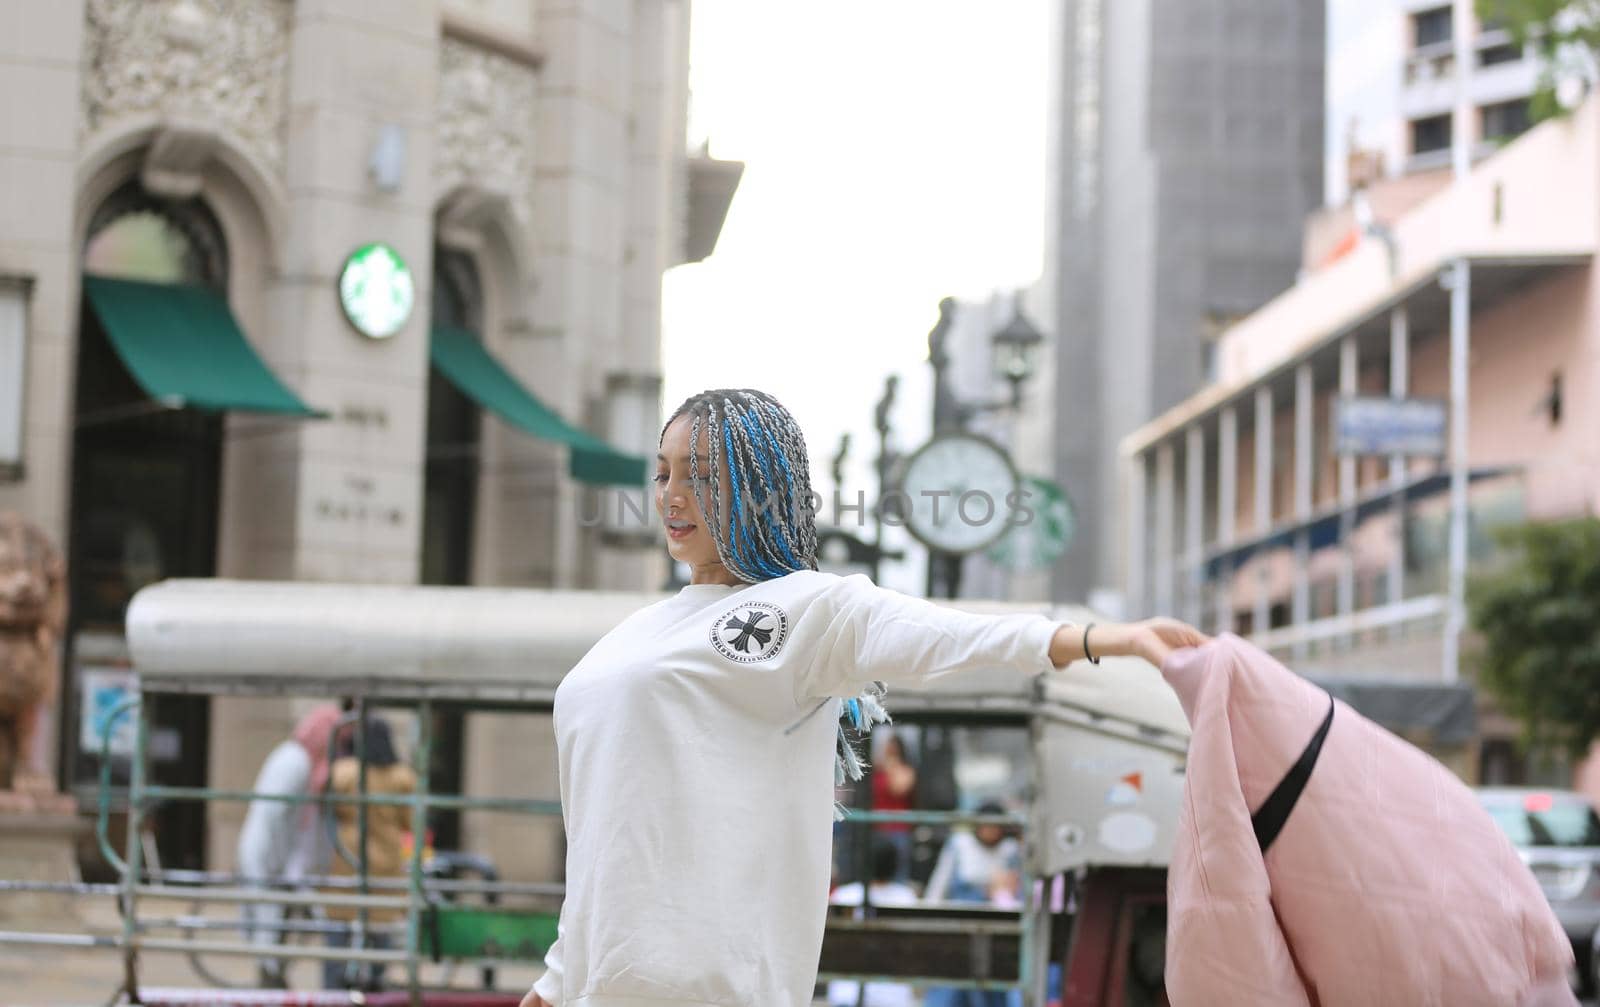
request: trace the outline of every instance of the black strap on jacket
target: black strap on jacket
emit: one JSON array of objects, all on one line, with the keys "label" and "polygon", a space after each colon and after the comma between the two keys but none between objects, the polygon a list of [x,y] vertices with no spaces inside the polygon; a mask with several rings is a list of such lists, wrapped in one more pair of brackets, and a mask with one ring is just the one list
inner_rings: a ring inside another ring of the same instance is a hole
[{"label": "black strap on jacket", "polygon": [[1252,823],[1260,851],[1264,854],[1278,836],[1309,779],[1331,725],[1334,712],[1334,702],[1330,696],[1328,713],[1298,759],[1252,817]]}]

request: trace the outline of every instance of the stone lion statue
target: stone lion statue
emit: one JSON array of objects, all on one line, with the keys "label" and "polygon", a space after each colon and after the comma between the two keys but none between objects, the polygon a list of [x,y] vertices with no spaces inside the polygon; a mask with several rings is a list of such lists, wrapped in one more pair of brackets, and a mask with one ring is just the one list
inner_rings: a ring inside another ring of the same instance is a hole
[{"label": "stone lion statue", "polygon": [[58,673],[58,645],[64,629],[67,604],[65,564],[60,553],[41,530],[14,512],[0,512],[0,789],[50,787],[44,769],[30,764],[41,708],[54,699]]}]

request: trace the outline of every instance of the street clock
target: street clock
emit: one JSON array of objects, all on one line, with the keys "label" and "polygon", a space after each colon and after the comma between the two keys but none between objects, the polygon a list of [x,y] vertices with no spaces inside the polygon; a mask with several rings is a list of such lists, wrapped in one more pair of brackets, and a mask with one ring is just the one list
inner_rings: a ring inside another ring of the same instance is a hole
[{"label": "street clock", "polygon": [[1011,504],[1019,484],[1018,474],[1006,450],[991,440],[968,432],[936,436],[908,457],[899,486],[907,499],[906,528],[920,541],[931,548],[945,553],[964,554],[983,549],[998,540],[1008,529]]}]

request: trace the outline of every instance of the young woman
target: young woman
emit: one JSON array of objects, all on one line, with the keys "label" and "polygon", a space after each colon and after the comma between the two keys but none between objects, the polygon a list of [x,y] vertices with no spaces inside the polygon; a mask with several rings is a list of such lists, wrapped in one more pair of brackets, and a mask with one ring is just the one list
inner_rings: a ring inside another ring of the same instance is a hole
[{"label": "young woman", "polygon": [[1170,650],[1204,641],[1197,631],[1171,620],[1078,629],[1035,615],[981,616],[954,611],[875,586],[865,576],[838,577],[817,572],[813,501],[804,439],[792,416],[770,396],[754,390],[712,390],[689,398],[672,416],[660,436],[655,499],[672,557],[692,567],[692,581],[676,595],[640,610],[601,639],[564,680],[556,694],[554,717],[567,839],[567,890],[557,940],[523,1007],[806,1007],[812,999],[826,912],[835,780],[860,774],[860,764],[844,737],[840,711],[862,726],[876,717],[883,685],[998,665],[1044,673],[1086,656],[1136,654],[1159,665]]}]

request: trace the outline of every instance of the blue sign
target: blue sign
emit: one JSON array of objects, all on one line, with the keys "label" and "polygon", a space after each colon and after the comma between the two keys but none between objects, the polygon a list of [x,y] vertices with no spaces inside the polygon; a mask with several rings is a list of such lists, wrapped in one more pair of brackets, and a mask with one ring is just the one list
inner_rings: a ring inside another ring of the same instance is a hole
[{"label": "blue sign", "polygon": [[1448,411],[1446,401],[1434,399],[1401,399],[1382,397],[1339,397],[1335,402],[1333,421],[1334,449],[1337,454],[1382,456],[1399,455],[1443,457],[1447,450]]}]

